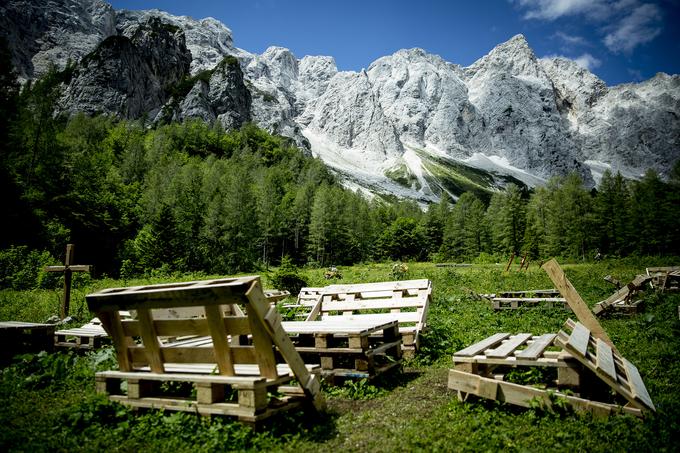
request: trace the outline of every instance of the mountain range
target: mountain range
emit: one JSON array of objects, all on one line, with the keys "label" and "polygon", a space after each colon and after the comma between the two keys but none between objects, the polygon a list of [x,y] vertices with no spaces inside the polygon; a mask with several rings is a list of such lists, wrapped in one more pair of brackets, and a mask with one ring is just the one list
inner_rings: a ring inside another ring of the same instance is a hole
[{"label": "mountain range", "polygon": [[199,20],[155,10],[139,11],[115,10],[102,0],[49,0],[42,2],[11,0],[0,4],[0,32],[6,39],[20,81],[35,79],[53,68],[69,71],[57,109],[63,113],[101,113],[158,123],[198,118],[232,128],[251,121],[272,133],[288,137],[300,148],[318,157],[338,173],[346,186],[374,194],[395,195],[429,203],[447,191],[454,199],[464,191],[492,191],[511,182],[533,186],[543,184],[550,176],[578,172],[589,187],[595,185],[606,169],[637,179],[650,167],[664,177],[680,156],[680,76],[661,73],[642,83],[608,86],[600,79],[568,58],[538,58],[522,35],[513,36],[468,67],[461,67],[419,48],[405,49],[381,58],[360,72],[340,71],[330,56],[295,56],[286,48],[270,47],[261,56],[235,47],[231,30],[213,18]]}]

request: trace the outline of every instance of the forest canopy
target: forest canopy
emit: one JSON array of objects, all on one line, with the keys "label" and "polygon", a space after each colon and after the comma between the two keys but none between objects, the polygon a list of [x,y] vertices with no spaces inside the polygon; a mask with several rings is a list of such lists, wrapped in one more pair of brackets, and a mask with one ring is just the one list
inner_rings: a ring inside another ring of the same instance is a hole
[{"label": "forest canopy", "polygon": [[[463,193],[455,203],[448,196],[424,210],[414,202],[368,198],[344,188],[321,161],[307,156],[284,138],[273,136],[250,123],[232,132],[198,120],[152,126],[143,121],[120,121],[110,117],[78,115],[68,118],[54,114],[63,74],[53,70],[42,79],[20,87],[6,64],[0,75],[0,168],[6,215],[0,245],[0,262],[22,260],[35,266],[35,255],[59,258],[67,241],[78,245],[78,261],[95,265],[100,274],[131,276],[155,271],[224,274],[248,271],[279,262],[284,256],[299,264],[326,266],[377,260],[505,260],[510,253],[526,253],[534,259],[556,256],[575,258],[591,257],[597,252],[611,256],[680,254],[680,168],[677,164],[670,181],[662,181],[652,170],[637,182],[606,172],[596,190],[587,190],[577,175],[552,178],[545,186],[528,191],[511,184],[492,195],[488,205],[471,193]],[[1,286],[13,286],[9,268],[4,265]]]}]

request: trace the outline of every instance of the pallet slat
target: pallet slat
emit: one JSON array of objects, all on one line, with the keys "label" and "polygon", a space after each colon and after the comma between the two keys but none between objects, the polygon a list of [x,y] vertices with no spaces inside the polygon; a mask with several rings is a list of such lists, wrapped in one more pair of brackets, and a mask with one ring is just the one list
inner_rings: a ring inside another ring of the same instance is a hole
[{"label": "pallet slat", "polygon": [[508,333],[498,333],[455,353],[454,352],[454,356],[471,357],[476,355],[488,348],[495,345],[499,343],[511,335]]},{"label": "pallet slat", "polygon": [[487,357],[493,358],[497,358],[506,357],[514,352],[516,348],[524,344],[533,335],[529,334],[523,333],[514,336],[508,340],[502,343],[498,348],[494,349],[487,350],[484,352]]},{"label": "pallet slat", "polygon": [[543,354],[546,349],[551,346],[556,336],[555,334],[544,334],[533,341],[528,347],[521,351],[515,353],[515,357],[523,359],[536,359]]}]

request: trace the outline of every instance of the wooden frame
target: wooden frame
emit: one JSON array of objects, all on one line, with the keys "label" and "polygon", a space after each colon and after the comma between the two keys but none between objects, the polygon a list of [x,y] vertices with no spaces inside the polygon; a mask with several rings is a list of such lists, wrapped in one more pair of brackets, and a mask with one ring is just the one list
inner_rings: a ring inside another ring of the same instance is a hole
[{"label": "wooden frame", "polygon": [[[209,379],[213,386],[229,385],[240,393],[245,387],[256,393],[257,405],[250,406],[239,400],[239,409],[213,401],[210,408],[198,404],[194,409],[206,414],[216,413],[237,416],[244,421],[258,421],[273,413],[265,403],[267,392],[283,388],[294,379],[299,383],[299,390],[285,402],[287,407],[296,407],[302,398],[320,409],[324,406],[318,379],[303,362],[281,324],[281,317],[275,308],[271,307],[262,290],[259,277],[242,277],[238,278],[109,289],[85,296],[90,310],[96,313],[113,340],[120,371],[99,374],[100,390],[113,390],[119,380],[150,382],[158,380],[191,382],[196,385]],[[128,392],[126,396],[116,395],[116,399],[132,406],[146,407],[150,404],[172,410],[188,406],[151,394]],[[169,336],[210,336],[210,344],[183,346],[162,343],[161,338]],[[168,319],[162,315],[167,309],[202,309],[205,317],[184,317]],[[119,310],[136,310],[137,319],[121,320]],[[239,345],[235,340],[241,336],[251,336],[253,345]],[[277,364],[275,351],[285,364]],[[144,389],[153,387],[145,383]],[[199,380],[196,375],[206,375]]]},{"label": "wooden frame", "polygon": [[603,340],[592,336],[590,331],[582,324],[569,319],[557,336],[556,343],[561,346],[586,367],[592,371],[618,393],[629,401],[630,405],[643,411],[656,411],[654,405],[636,367],[614,350]]},{"label": "wooden frame", "polygon": [[405,356],[414,356],[415,352],[419,347],[420,341],[420,335],[427,327],[427,312],[431,298],[432,284],[428,279],[419,280],[399,281],[359,284],[331,285],[323,288],[320,299],[307,317],[307,321],[328,320],[360,321],[365,320],[380,322],[397,320],[399,324],[399,331],[402,336],[402,348]]}]

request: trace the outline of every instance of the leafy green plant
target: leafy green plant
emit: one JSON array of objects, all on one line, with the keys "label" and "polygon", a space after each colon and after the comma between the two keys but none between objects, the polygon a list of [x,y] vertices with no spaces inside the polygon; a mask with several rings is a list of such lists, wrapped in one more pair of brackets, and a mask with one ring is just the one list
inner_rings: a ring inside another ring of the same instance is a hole
[{"label": "leafy green plant", "polygon": [[384,389],[377,387],[369,382],[366,378],[364,378],[357,380],[353,380],[349,379],[344,382],[342,386],[330,386],[325,388],[325,392],[331,396],[336,397],[354,400],[367,400],[380,397],[388,393]]},{"label": "leafy green plant", "polygon": [[299,269],[295,266],[290,258],[286,256],[282,259],[281,264],[277,270],[273,274],[270,278],[272,285],[277,289],[288,290],[293,296],[299,293],[302,287],[307,286],[306,282],[300,274]]}]

